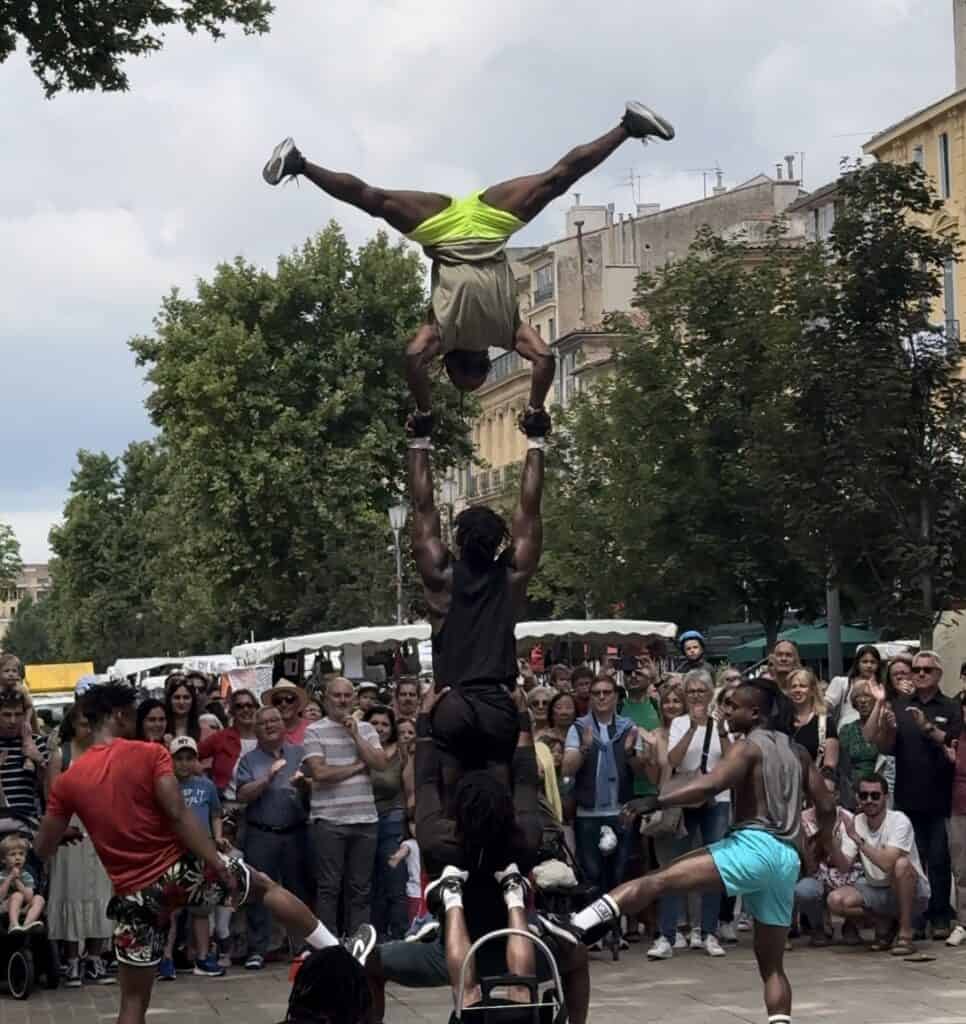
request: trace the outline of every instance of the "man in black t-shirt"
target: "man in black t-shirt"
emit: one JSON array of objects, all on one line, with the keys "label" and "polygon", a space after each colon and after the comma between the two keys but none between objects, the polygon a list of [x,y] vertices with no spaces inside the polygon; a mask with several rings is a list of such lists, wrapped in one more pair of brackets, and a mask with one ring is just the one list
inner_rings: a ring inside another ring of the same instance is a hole
[{"label": "man in black t-shirt", "polygon": [[409,421],[409,483],[413,506],[413,556],[422,579],[433,628],[433,654],[436,689],[450,691],[435,705],[431,730],[442,755],[444,786],[452,788],[464,772],[509,765],[516,748],[519,710],[513,699],[517,670],[514,629],[531,577],[537,569],[542,549],[541,499],[543,486],[545,437],[551,425],[545,412],[527,412],[519,423],[529,440],[522,474],[519,503],[509,530],[503,518],[486,506],[473,506],[460,513],[455,522],[455,558],[442,540],[439,515],[434,502],[429,436],[412,436],[420,427]]},{"label": "man in black t-shirt", "polygon": [[940,689],[943,672],[942,659],[933,651],[921,651],[913,658],[912,679],[916,689],[913,697],[896,699],[890,712],[886,706],[883,687],[874,687],[877,705],[868,722],[875,732],[874,741],[881,752],[895,755],[896,769],[894,803],[912,822],[921,861],[929,877],[931,894],[927,916],[931,924],[933,940],[949,937],[952,912],[950,905],[951,869],[946,823],[951,811],[954,764],[947,751],[961,734],[963,725],[962,707],[958,701],[944,695]]}]

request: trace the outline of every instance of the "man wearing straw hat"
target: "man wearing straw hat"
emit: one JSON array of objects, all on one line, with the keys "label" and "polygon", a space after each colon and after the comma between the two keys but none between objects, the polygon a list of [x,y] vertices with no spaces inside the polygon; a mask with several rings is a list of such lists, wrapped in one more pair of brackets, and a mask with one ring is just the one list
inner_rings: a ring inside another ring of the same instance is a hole
[{"label": "man wearing straw hat", "polygon": [[301,712],[307,703],[308,695],[303,688],[288,680],[283,678],[273,687],[263,692],[261,702],[264,707],[277,707],[282,717],[285,732],[284,741],[295,746],[303,743],[308,721],[301,718]]}]

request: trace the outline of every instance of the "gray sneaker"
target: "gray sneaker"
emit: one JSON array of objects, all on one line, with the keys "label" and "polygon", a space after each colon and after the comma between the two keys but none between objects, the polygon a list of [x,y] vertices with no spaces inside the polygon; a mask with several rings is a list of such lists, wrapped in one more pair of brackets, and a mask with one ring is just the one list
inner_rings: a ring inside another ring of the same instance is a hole
[{"label": "gray sneaker", "polygon": [[296,146],[292,138],[288,137],[278,144],[274,149],[262,172],[263,179],[270,185],[278,185],[287,177],[294,176],[301,172],[305,164],[304,158]]},{"label": "gray sneaker", "polygon": [[649,108],[637,101],[628,101],[622,123],[624,127],[632,137],[644,139],[652,135],[668,142],[675,137],[675,131],[672,125]]}]

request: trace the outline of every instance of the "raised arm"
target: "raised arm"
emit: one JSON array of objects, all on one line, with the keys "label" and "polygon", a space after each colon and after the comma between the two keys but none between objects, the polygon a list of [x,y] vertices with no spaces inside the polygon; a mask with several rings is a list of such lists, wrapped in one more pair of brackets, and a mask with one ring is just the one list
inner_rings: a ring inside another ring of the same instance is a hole
[{"label": "raised arm", "polygon": [[[541,504],[544,479],[544,452],[542,447],[530,447],[527,453],[521,477],[519,503],[514,515],[512,525],[513,581],[518,591],[525,592],[527,583],[536,571],[542,553],[543,535]],[[537,444],[537,439],[531,439],[529,444]]]},{"label": "raised arm", "polygon": [[409,488],[412,504],[412,543],[415,562],[425,587],[431,594],[440,592],[446,588],[449,557],[449,553],[441,538],[441,529],[439,513],[435,506],[429,447],[410,447],[408,453]]}]

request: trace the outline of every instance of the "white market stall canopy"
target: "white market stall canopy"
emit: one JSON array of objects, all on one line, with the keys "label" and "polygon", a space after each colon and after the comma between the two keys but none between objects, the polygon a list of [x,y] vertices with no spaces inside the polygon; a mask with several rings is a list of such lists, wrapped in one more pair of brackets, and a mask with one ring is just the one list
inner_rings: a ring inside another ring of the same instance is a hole
[{"label": "white market stall canopy", "polygon": [[284,652],[284,640],[272,640],[248,643],[235,646],[231,651],[232,655],[241,666],[250,666],[269,661],[277,655]]},{"label": "white market stall canopy", "polygon": [[616,644],[635,639],[643,639],[649,636],[658,636],[673,640],[677,634],[676,623],[644,620],[616,619],[597,620],[557,620],[522,622],[516,625],[515,634],[518,643],[525,641],[535,642],[562,639],[571,639]]},{"label": "white market stall canopy", "polygon": [[367,649],[405,642],[417,642],[430,639],[432,629],[428,623],[419,623],[372,627],[363,627],[346,630],[323,632],[287,638],[283,642],[285,653],[307,650],[340,649],[346,646],[357,646]]},{"label": "white market stall canopy", "polygon": [[110,677],[118,679],[133,675],[140,675],[141,673],[166,666],[178,667],[183,665],[185,659],[176,657],[150,657],[148,658],[124,658],[116,660],[108,669],[107,673]]}]

